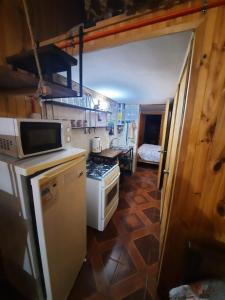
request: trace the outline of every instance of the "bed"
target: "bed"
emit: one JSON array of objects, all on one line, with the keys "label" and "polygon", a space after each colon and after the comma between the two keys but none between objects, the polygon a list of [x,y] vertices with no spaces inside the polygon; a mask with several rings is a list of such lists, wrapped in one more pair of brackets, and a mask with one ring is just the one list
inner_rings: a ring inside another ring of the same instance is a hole
[{"label": "bed", "polygon": [[138,149],[138,162],[141,162],[153,164],[159,164],[160,158],[160,153],[161,147],[160,145],[146,144],[142,144]]}]

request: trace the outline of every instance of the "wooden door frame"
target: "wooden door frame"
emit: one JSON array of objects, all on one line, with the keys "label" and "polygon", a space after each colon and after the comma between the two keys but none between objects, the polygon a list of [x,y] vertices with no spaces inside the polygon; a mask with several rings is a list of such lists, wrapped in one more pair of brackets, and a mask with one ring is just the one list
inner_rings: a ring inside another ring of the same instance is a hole
[{"label": "wooden door frame", "polygon": [[[180,150],[177,159],[177,164],[173,190],[171,196],[173,200],[173,206],[175,207],[170,215],[170,225],[167,231],[167,240],[171,239],[173,230],[180,227],[173,218],[179,214],[182,210],[184,191],[188,192],[188,185],[183,176],[184,168],[186,173],[190,176],[193,169],[194,153],[195,142],[197,143],[199,134],[206,131],[212,121],[210,134],[214,136],[216,120],[213,120],[218,113],[220,117],[220,123],[223,119],[221,104],[221,95],[222,91],[221,78],[218,87],[213,96],[213,104],[208,95],[204,95],[208,86],[217,87],[216,81],[214,77],[207,75],[213,73],[218,75],[215,70],[218,64],[218,59],[216,59],[217,64],[214,68],[212,64],[215,55],[222,57],[224,46],[220,46],[221,40],[217,33],[214,38],[215,27],[219,31],[223,30],[223,19],[225,19],[225,5],[222,6],[188,15],[135,29],[85,43],[84,48],[85,52],[114,47],[131,42],[147,39],[185,31],[191,31],[195,32],[194,47],[190,78],[189,89],[186,109],[184,117],[184,125],[181,139]],[[164,291],[165,298],[168,294],[168,290],[172,287],[182,270],[179,266],[184,254],[184,238],[180,236],[181,241],[177,240],[176,250],[174,247],[174,241],[165,247],[165,254],[161,262],[161,271],[159,279],[159,288]],[[206,117],[203,113],[201,116],[201,108],[203,108],[203,104],[214,107],[212,117]],[[108,21],[104,21],[104,24],[98,26],[91,31],[97,32],[107,27],[113,29],[114,25]],[[161,11],[134,18],[141,20],[161,13]],[[203,150],[204,156],[207,152],[210,145],[210,140],[208,145],[204,144]],[[76,54],[78,49],[74,48],[67,49],[69,53]],[[222,174],[217,172],[217,187],[221,179]],[[183,7],[192,7],[193,2],[183,5]],[[124,24],[130,22],[130,20],[124,21],[120,22]],[[221,122],[218,131],[222,132]],[[225,143],[220,143],[220,150],[222,146]],[[175,8],[167,10],[172,12]],[[221,112],[218,109],[220,106]],[[209,71],[209,64],[211,68]],[[195,173],[198,172],[194,169]],[[201,193],[199,192],[196,197]]]},{"label": "wooden door frame", "polygon": [[141,145],[141,143],[140,138],[142,134],[142,141],[143,139],[144,132],[146,117],[145,119],[145,114],[144,114],[141,112],[140,111],[139,118],[138,134],[137,143],[137,150]]},{"label": "wooden door frame", "polygon": [[[190,234],[188,231],[173,250],[171,244],[173,243],[171,237],[176,236],[179,240],[179,235],[175,236],[179,229],[176,232],[174,229],[179,226],[175,219],[182,211],[182,195],[185,196],[185,188],[188,192],[188,183],[181,181],[184,175],[184,166],[190,170],[188,166],[188,161],[193,155],[193,150],[187,148],[188,142],[192,137],[192,146],[197,139],[197,135],[198,129],[192,125],[198,121],[196,112],[198,105],[203,105],[204,99],[204,91],[206,88],[206,75],[209,71],[208,66],[210,58],[206,60],[213,48],[213,29],[215,29],[217,22],[216,15],[218,14],[222,20],[222,13],[215,9],[208,16],[208,20],[205,20],[198,25],[195,29],[195,39],[192,63],[190,77],[189,89],[187,99],[187,105],[184,117],[184,124],[178,156],[178,161],[172,189],[170,197],[171,197],[173,208],[169,212],[169,223],[166,229],[166,243],[160,264],[159,288],[161,289],[163,298],[168,297],[168,291],[178,280],[179,276],[185,268],[183,259],[186,250],[185,245]],[[199,120],[199,126],[202,126],[202,131],[204,127],[204,124],[202,120]],[[200,238],[204,231],[203,226],[198,235]],[[174,267],[170,275],[165,275],[172,267]],[[189,160],[189,164],[193,166],[193,160]],[[212,78],[211,79],[211,83],[213,86]],[[209,34],[209,38],[205,37]],[[219,97],[217,101],[219,104]],[[175,275],[173,277],[173,271]]]},{"label": "wooden door frame", "polygon": [[[165,112],[153,112],[155,111],[151,112],[152,111],[143,112],[141,111],[139,115],[139,119],[138,134],[138,139],[137,148],[141,146],[140,139],[141,134],[143,134],[143,138],[144,136],[145,124],[146,120],[146,116],[153,115],[157,115],[161,116],[161,122],[160,127],[159,140],[160,142],[160,135],[161,131],[163,114]],[[140,126],[143,124],[144,124],[144,126]]]},{"label": "wooden door frame", "polygon": [[173,100],[172,99],[168,99],[166,104],[165,111],[162,118],[161,127],[161,141],[160,145],[161,147],[159,167],[158,171],[157,186],[157,187],[160,191],[162,187],[163,177],[163,173],[164,165],[166,158],[168,143],[168,138],[170,130],[170,126],[171,118],[170,113],[171,115],[171,104]]}]

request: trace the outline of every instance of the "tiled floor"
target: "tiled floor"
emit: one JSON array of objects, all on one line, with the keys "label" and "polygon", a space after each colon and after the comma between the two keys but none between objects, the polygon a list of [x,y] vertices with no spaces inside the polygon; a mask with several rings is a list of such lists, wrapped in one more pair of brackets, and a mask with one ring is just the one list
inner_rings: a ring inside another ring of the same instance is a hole
[{"label": "tiled floor", "polygon": [[126,300],[154,300],[158,299],[156,293],[156,280],[159,245],[159,225],[160,193],[156,190],[157,169],[148,167],[139,167],[134,175],[130,177],[126,177],[121,186],[119,207],[104,232],[98,232],[94,229],[88,228],[88,250],[87,261],[83,266],[76,282],[72,290],[68,300],[78,300],[82,299],[89,300],[117,300],[121,299]]}]

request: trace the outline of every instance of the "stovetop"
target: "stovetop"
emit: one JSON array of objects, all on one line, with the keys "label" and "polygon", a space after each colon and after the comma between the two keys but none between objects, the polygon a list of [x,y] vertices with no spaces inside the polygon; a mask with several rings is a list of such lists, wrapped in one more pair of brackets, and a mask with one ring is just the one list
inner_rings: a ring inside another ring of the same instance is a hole
[{"label": "stovetop", "polygon": [[108,174],[111,169],[113,169],[116,164],[104,163],[98,163],[91,161],[87,161],[86,168],[87,166],[87,177],[96,179],[100,180],[107,174]]}]

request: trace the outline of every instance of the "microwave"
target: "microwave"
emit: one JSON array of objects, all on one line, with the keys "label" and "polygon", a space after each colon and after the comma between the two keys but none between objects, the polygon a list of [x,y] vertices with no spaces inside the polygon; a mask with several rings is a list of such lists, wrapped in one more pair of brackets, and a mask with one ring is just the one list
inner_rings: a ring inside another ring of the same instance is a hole
[{"label": "microwave", "polygon": [[8,155],[13,157],[22,158],[37,155],[54,151],[64,148],[64,139],[63,126],[62,122],[53,120],[24,119],[8,118],[0,118],[0,153]]}]

